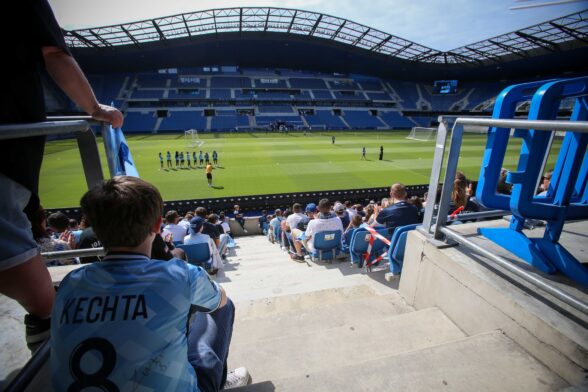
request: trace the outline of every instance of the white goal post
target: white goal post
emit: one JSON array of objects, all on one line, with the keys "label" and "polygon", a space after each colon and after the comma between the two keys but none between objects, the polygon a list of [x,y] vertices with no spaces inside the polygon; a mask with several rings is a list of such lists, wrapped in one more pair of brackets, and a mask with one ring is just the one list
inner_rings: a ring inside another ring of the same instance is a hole
[{"label": "white goal post", "polygon": [[200,147],[205,143],[199,138],[198,134],[198,131],[194,129],[189,130],[185,131],[185,137],[186,147]]},{"label": "white goal post", "polygon": [[432,140],[435,138],[437,129],[435,128],[413,127],[410,134],[407,137],[407,139],[422,141],[427,141]]}]

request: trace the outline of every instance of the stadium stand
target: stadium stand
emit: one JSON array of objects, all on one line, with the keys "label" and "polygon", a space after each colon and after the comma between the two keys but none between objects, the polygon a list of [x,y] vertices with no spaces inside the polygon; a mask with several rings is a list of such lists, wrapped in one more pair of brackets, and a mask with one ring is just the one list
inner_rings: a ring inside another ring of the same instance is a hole
[{"label": "stadium stand", "polygon": [[211,78],[211,88],[248,88],[252,87],[251,84],[251,79],[247,77],[227,77],[215,76]]},{"label": "stadium stand", "polygon": [[326,89],[327,87],[324,80],[316,78],[290,78],[289,80],[292,88],[315,89]]},{"label": "stadium stand", "polygon": [[388,111],[386,112],[380,112],[379,114],[381,119],[391,128],[411,128],[416,125],[411,121],[402,115],[401,112],[395,111]]},{"label": "stadium stand", "polygon": [[126,132],[149,132],[153,131],[155,127],[156,119],[153,112],[144,113],[138,112],[128,112],[125,117],[124,127]]},{"label": "stadium stand", "polygon": [[257,110],[261,113],[291,113],[292,111],[292,107],[288,105],[259,105]]},{"label": "stadium stand", "polygon": [[159,131],[180,131],[190,129],[206,129],[206,117],[203,117],[203,111],[191,110],[189,111],[168,111],[168,117],[164,118],[159,127]]},{"label": "stadium stand", "polygon": [[132,92],[131,99],[157,99],[162,98],[163,92],[163,90],[136,90]]},{"label": "stadium stand", "polygon": [[387,126],[375,116],[372,116],[369,112],[365,111],[357,110],[346,110],[344,116],[345,120],[351,128],[362,129],[372,129],[383,128]]},{"label": "stadium stand", "polygon": [[315,127],[318,129],[345,129],[347,128],[339,116],[334,115],[331,110],[317,110],[312,114],[306,115],[306,120],[310,127]]}]

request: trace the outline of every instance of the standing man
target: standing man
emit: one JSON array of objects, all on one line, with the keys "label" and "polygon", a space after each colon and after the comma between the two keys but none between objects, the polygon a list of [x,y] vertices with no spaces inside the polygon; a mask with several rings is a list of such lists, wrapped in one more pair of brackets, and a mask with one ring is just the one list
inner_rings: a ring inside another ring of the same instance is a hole
[{"label": "standing man", "polygon": [[197,156],[195,151],[193,151],[192,154],[194,166],[195,168],[197,164]]},{"label": "standing man", "polygon": [[333,134],[332,139],[332,143],[334,146],[335,142],[335,137]]},{"label": "standing man", "polygon": [[208,152],[205,152],[204,156],[205,162],[206,165],[210,164],[210,157]]},{"label": "standing man", "polygon": [[379,160],[383,160],[383,146],[380,146]]},{"label": "standing man", "polygon": [[163,157],[161,152],[159,152],[160,168],[160,170],[163,169]]},{"label": "standing man", "polygon": [[212,153],[213,159],[214,166],[215,165],[219,164],[218,163],[218,155],[216,151],[217,150],[213,150],[213,155]]},{"label": "standing man", "polygon": [[[3,49],[7,57],[3,64],[2,88],[0,92],[0,124],[20,124],[45,121],[46,108],[40,74],[44,69],[62,91],[85,112],[96,120],[110,122],[116,129],[123,125],[123,116],[117,109],[98,103],[88,81],[66,46],[62,32],[46,0],[19,2],[12,4],[11,18],[5,18],[0,27],[1,35],[11,38],[6,40]],[[36,136],[3,140],[0,144],[0,293],[18,301],[28,313],[25,317],[27,343],[32,350],[33,345],[41,343],[49,334],[50,314],[53,307],[55,294],[50,275],[37,247],[26,212],[31,213],[39,209],[38,183],[46,136]],[[22,34],[10,34],[22,28],[26,17],[26,32]]]},{"label": "standing man", "polygon": [[363,147],[362,148],[362,155],[361,159],[364,160],[366,160],[366,150],[365,146]]},{"label": "standing man", "polygon": [[212,186],[212,176],[213,166],[208,161],[206,168],[206,175],[209,188],[210,187]]},{"label": "standing man", "polygon": [[187,151],[186,153],[187,167],[191,167],[191,163],[190,162],[191,156],[190,152]]},{"label": "standing man", "polygon": [[202,167],[204,163],[203,154],[203,153],[200,149],[199,156],[199,166]]}]

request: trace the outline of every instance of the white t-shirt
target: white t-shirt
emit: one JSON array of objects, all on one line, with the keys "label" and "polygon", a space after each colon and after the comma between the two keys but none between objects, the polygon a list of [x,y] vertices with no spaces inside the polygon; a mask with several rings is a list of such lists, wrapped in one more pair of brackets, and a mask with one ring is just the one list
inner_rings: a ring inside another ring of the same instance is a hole
[{"label": "white t-shirt", "polygon": [[165,230],[169,231],[172,235],[173,242],[174,241],[183,241],[183,240],[186,235],[188,231],[185,226],[177,224],[169,224],[164,227],[164,231]]},{"label": "white t-shirt", "polygon": [[310,251],[314,251],[314,235],[317,233],[327,231],[340,231],[342,236],[344,231],[343,226],[341,221],[336,215],[332,214],[330,218],[324,219],[319,217],[310,221],[307,228],[305,232],[306,238],[310,238],[307,243]]},{"label": "white t-shirt", "polygon": [[213,268],[219,269],[223,269],[223,264],[217,247],[213,240],[210,236],[206,234],[199,233],[197,234],[190,234],[184,237],[184,244],[189,245],[189,244],[208,243],[211,257],[211,264]]},{"label": "white t-shirt", "polygon": [[298,224],[302,219],[306,219],[307,218],[305,214],[301,213],[296,213],[289,215],[286,221],[289,226],[291,230],[296,228]]}]

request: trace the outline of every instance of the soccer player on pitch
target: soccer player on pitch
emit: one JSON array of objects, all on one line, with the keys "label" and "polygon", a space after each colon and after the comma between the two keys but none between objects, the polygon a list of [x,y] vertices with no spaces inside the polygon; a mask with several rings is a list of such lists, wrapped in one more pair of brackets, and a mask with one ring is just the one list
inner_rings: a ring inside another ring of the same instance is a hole
[{"label": "soccer player on pitch", "polygon": [[206,175],[209,188],[210,187],[212,186],[212,174],[213,168],[212,164],[209,163],[211,162],[208,162],[206,168]]}]

